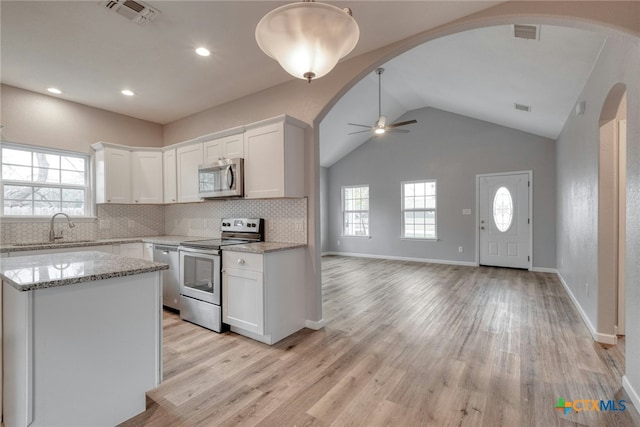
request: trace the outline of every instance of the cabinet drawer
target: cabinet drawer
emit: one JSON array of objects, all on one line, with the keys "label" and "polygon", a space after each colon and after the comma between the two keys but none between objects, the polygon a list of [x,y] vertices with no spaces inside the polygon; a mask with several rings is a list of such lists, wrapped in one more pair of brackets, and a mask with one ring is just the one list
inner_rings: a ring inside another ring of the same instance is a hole
[{"label": "cabinet drawer", "polygon": [[263,271],[263,255],[259,254],[239,252],[230,252],[223,250],[222,268],[230,268],[242,270]]}]

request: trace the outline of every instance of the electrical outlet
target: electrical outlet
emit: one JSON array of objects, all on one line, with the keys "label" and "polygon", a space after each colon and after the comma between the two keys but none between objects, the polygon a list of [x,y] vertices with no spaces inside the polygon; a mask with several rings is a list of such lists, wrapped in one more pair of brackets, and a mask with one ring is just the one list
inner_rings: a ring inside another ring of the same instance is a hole
[{"label": "electrical outlet", "polygon": [[303,224],[302,220],[295,220],[294,225],[294,231],[299,232],[303,232]]},{"label": "electrical outlet", "polygon": [[458,248],[458,252],[461,253],[463,252],[463,246],[459,246]]},{"label": "electrical outlet", "polygon": [[339,247],[341,243],[340,240],[337,240],[337,244]]},{"label": "electrical outlet", "polygon": [[463,209],[463,215],[471,215],[471,209]]},{"label": "electrical outlet", "polygon": [[128,228],[133,228],[135,227],[135,223],[134,221],[129,219],[128,222]]}]

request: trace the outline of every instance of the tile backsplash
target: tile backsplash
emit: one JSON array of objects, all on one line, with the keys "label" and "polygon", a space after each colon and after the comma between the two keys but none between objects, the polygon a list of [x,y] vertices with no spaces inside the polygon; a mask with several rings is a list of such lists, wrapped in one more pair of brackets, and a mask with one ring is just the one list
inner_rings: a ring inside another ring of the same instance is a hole
[{"label": "tile backsplash", "polygon": [[[159,235],[176,235],[214,237],[220,237],[220,220],[225,217],[250,217],[265,218],[265,239],[268,241],[294,243],[307,243],[307,198],[295,199],[245,200],[208,201],[197,203],[166,205],[97,205],[97,220],[75,220],[75,228],[69,228],[64,217],[56,217],[56,231],[63,230],[65,240],[89,240],[128,237],[137,237]],[[50,221],[46,220],[22,222],[2,221],[0,225],[0,243],[31,242],[42,242],[48,240]]]},{"label": "tile backsplash", "polygon": [[240,200],[207,201],[198,203],[167,205],[165,209],[165,232],[169,235],[182,235],[212,237],[220,237],[220,223],[222,218],[233,217],[265,218],[265,241],[293,243],[307,243],[307,198],[299,199]]}]

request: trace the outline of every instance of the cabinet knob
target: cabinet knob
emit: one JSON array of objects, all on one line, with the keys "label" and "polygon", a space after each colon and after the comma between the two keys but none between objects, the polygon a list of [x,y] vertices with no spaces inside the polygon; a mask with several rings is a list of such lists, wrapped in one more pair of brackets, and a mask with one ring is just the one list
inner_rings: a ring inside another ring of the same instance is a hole
[{"label": "cabinet knob", "polygon": [[110,203],[112,201],[109,199],[106,201]]},{"label": "cabinet knob", "polygon": [[241,265],[244,264],[245,264],[245,260],[243,259],[239,259],[238,258],[237,263]]},{"label": "cabinet knob", "polygon": [[135,203],[138,203],[138,200],[135,200]]}]

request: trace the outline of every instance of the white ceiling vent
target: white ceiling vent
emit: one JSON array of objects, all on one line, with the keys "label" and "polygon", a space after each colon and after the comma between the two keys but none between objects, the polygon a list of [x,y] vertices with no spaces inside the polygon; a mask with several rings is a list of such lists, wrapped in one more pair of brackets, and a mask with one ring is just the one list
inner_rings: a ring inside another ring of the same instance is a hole
[{"label": "white ceiling vent", "polygon": [[515,24],[513,27],[513,37],[517,38],[529,40],[539,40],[539,26],[534,25],[530,25]]},{"label": "white ceiling vent", "polygon": [[520,111],[529,112],[531,111],[531,106],[515,103],[514,105],[515,109]]},{"label": "white ceiling vent", "polygon": [[161,12],[141,2],[132,0],[108,0],[100,3],[101,5],[114,12],[138,24],[143,24],[146,22],[151,21]]}]

